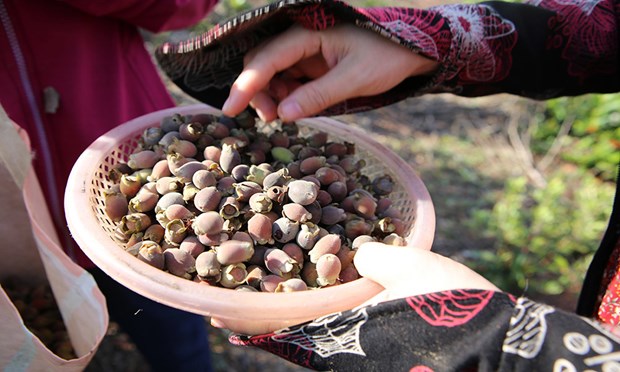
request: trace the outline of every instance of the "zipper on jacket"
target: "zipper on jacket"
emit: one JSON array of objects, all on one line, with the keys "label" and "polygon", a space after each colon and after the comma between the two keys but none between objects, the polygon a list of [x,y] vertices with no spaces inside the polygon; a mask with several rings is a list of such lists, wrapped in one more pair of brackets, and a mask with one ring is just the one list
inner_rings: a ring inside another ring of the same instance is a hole
[{"label": "zipper on jacket", "polygon": [[[33,88],[28,73],[24,56],[4,2],[4,0],[0,0],[0,22],[7,36],[11,52],[17,66],[20,82],[25,93],[28,105],[36,130],[40,145],[40,155],[38,159],[43,162],[46,175],[45,182],[51,196],[48,201],[51,212],[57,226],[63,226],[66,224],[59,201],[57,197],[58,191],[51,161],[51,152],[49,147],[48,138],[40,111],[37,105]],[[62,236],[65,242],[64,247],[71,258],[75,261],[75,255],[73,251],[73,244],[69,241],[70,237],[64,232]]]}]

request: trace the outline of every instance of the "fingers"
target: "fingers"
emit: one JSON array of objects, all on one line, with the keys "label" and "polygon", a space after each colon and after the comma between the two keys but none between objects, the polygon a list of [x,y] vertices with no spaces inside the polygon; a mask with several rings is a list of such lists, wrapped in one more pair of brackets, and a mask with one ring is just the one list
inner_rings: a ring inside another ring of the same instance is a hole
[{"label": "fingers", "polygon": [[278,105],[278,116],[285,121],[293,121],[305,117],[315,115],[333,105],[356,95],[356,90],[360,87],[352,83],[356,78],[356,68],[345,64],[338,64],[323,76],[300,86],[295,90]]},{"label": "fingers", "polygon": [[292,29],[277,36],[258,50],[247,64],[231,88],[230,94],[222,109],[223,113],[230,116],[235,116],[245,109],[254,96],[260,91],[268,87],[270,80],[279,72],[293,66],[298,62],[317,53],[320,48],[319,40],[315,32],[309,31],[299,27],[293,27]]},{"label": "fingers", "polygon": [[360,274],[384,286],[389,293],[389,298],[397,298],[448,290],[459,289],[474,289],[499,290],[496,286],[475,272],[460,263],[430,251],[411,247],[392,246],[379,243],[366,243],[361,246],[355,256],[355,264]]},{"label": "fingers", "polygon": [[234,319],[234,320],[219,318],[211,318],[210,324],[214,327],[217,328],[227,329],[233,332],[246,335],[256,335],[272,333],[278,330],[308,321],[313,319],[300,319],[276,321],[255,321]]},{"label": "fingers", "polygon": [[268,92],[264,91],[260,91],[254,96],[250,102],[250,106],[254,108],[261,119],[265,122],[269,122],[275,120],[277,117],[277,108],[276,104]]}]

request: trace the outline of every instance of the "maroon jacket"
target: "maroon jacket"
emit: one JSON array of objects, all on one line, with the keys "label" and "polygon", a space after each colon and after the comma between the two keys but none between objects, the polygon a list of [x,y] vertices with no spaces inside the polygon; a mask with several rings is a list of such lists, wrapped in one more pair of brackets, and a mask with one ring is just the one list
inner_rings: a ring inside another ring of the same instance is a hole
[{"label": "maroon jacket", "polygon": [[[138,116],[174,105],[145,46],[138,27],[154,32],[186,27],[201,20],[217,0],[0,0],[0,102],[12,120],[28,131],[35,154],[34,166],[45,193],[52,214],[68,253],[84,266],[92,265],[69,237],[62,207],[66,180],[75,161],[84,149],[98,137],[119,124]],[[54,108],[55,96],[59,104]]]}]

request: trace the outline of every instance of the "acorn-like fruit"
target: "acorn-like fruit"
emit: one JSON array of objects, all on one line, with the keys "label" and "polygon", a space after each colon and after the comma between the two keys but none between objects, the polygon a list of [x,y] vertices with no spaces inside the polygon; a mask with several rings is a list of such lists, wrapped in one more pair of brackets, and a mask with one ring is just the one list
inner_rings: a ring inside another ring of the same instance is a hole
[{"label": "acorn-like fruit", "polygon": [[205,251],[206,247],[200,241],[197,236],[189,235],[179,244],[179,249],[186,251],[194,257],[196,257]]},{"label": "acorn-like fruit", "polygon": [[207,169],[201,169],[196,171],[192,177],[192,183],[200,189],[204,189],[204,188],[216,185],[217,179],[214,173]]},{"label": "acorn-like fruit", "polygon": [[381,196],[389,195],[393,191],[394,187],[394,181],[390,175],[383,175],[372,180],[372,189],[375,194]]},{"label": "acorn-like fruit", "polygon": [[219,210],[220,215],[225,219],[228,220],[238,217],[242,214],[241,208],[242,208],[241,204],[234,196],[229,196],[224,198],[220,201]]},{"label": "acorn-like fruit", "polygon": [[237,240],[228,240],[223,242],[215,249],[217,254],[217,260],[223,265],[227,265],[245,262],[249,260],[254,253],[254,246],[252,242]]},{"label": "acorn-like fruit", "polygon": [[334,225],[346,219],[346,215],[344,210],[334,205],[329,205],[321,209],[322,210],[320,223],[325,226]]},{"label": "acorn-like fruit", "polygon": [[295,243],[286,243],[286,244],[282,246],[282,250],[298,263],[299,266],[302,267],[304,263],[304,253],[301,247]]},{"label": "acorn-like fruit", "polygon": [[273,186],[285,186],[290,179],[288,175],[288,168],[283,168],[267,175],[265,177],[262,184],[263,189],[268,189]]},{"label": "acorn-like fruit", "polygon": [[336,181],[332,183],[327,187],[327,192],[329,193],[332,198],[333,202],[340,202],[344,200],[347,196],[348,192],[348,187],[346,183],[347,182],[338,181]]},{"label": "acorn-like fruit", "polygon": [[187,183],[192,181],[193,176],[197,171],[207,169],[207,166],[201,162],[193,160],[185,163],[172,172],[182,183]]},{"label": "acorn-like fruit", "polygon": [[289,219],[294,222],[301,223],[309,222],[312,217],[312,213],[311,213],[302,205],[294,203],[288,203],[282,206],[282,212],[283,216]]},{"label": "acorn-like fruit", "polygon": [[201,212],[217,211],[222,198],[222,193],[218,190],[216,186],[210,186],[202,189],[194,196],[193,203],[196,208]]},{"label": "acorn-like fruit", "polygon": [[187,158],[193,158],[197,155],[198,151],[197,146],[193,142],[179,138],[175,138],[169,146],[168,145],[167,151],[177,153]]},{"label": "acorn-like fruit", "polygon": [[210,250],[201,253],[197,256],[195,262],[196,272],[200,279],[206,281],[219,282],[221,275],[221,265],[217,259],[215,251]]},{"label": "acorn-like fruit", "polygon": [[388,245],[405,246],[407,245],[405,238],[395,233],[392,233],[383,238],[382,242]]},{"label": "acorn-like fruit", "polygon": [[284,281],[278,284],[274,292],[278,293],[283,292],[283,293],[304,291],[308,289],[307,285],[302,279],[298,278],[292,278]]},{"label": "acorn-like fruit", "polygon": [[249,200],[248,203],[251,210],[256,213],[267,213],[271,211],[273,206],[273,201],[269,198],[267,194],[263,192],[259,192],[252,195]]},{"label": "acorn-like fruit", "polygon": [[249,169],[250,169],[249,165],[245,164],[238,164],[238,165],[234,167],[231,171],[231,175],[235,180],[236,182],[240,182],[245,181],[247,176],[249,175]]},{"label": "acorn-like fruit", "polygon": [[226,288],[235,288],[239,286],[244,284],[247,275],[246,266],[242,263],[238,263],[225,266],[222,269],[222,273],[221,278],[219,283]]},{"label": "acorn-like fruit", "polygon": [[142,182],[137,176],[133,175],[129,175],[123,174],[120,179],[119,185],[119,189],[122,194],[130,198],[135,196],[138,192],[142,186]]},{"label": "acorn-like fruit", "polygon": [[224,172],[229,173],[231,172],[233,168],[241,163],[241,157],[238,151],[233,145],[223,144],[219,162],[221,167]]},{"label": "acorn-like fruit", "polygon": [[139,245],[137,257],[142,261],[147,263],[152,266],[157,268],[163,270],[165,266],[165,261],[162,249],[160,245],[155,242],[151,241],[143,241],[139,243]]},{"label": "acorn-like fruit", "polygon": [[244,181],[233,184],[236,197],[240,202],[248,202],[250,198],[254,194],[263,192],[263,189],[261,185],[255,182],[249,181]]},{"label": "acorn-like fruit", "polygon": [[168,248],[163,253],[165,260],[165,269],[173,275],[187,279],[190,279],[196,271],[195,259],[189,252],[176,248]]},{"label": "acorn-like fruit", "polygon": [[174,176],[165,176],[160,178],[156,181],[156,190],[160,195],[164,195],[170,192],[177,192],[181,193],[183,188],[184,184],[180,179]]},{"label": "acorn-like fruit", "polygon": [[300,225],[300,229],[296,237],[296,242],[302,249],[309,250],[313,247],[315,243],[319,238],[320,229],[318,225],[311,223],[304,223]]},{"label": "acorn-like fruit", "polygon": [[155,213],[159,213],[163,212],[170,206],[176,204],[185,205],[185,201],[182,194],[178,192],[170,192],[160,197],[154,210]]},{"label": "acorn-like fruit", "polygon": [[261,279],[260,287],[261,291],[274,293],[278,285],[282,282],[286,280],[286,279],[274,274],[270,274]]},{"label": "acorn-like fruit", "polygon": [[337,256],[333,254],[325,254],[320,257],[316,263],[317,278],[316,281],[319,286],[325,286],[333,284],[337,281],[341,270],[341,263]]},{"label": "acorn-like fruit", "polygon": [[271,154],[274,160],[275,160],[284,164],[287,164],[295,160],[295,156],[291,150],[287,148],[283,147],[273,147],[271,150]]},{"label": "acorn-like fruit", "polygon": [[319,187],[314,183],[309,181],[301,180],[290,181],[287,187],[288,187],[287,194],[289,198],[292,202],[297,203],[303,205],[307,205],[312,203],[316,200],[318,193]]},{"label": "acorn-like fruit", "polygon": [[159,195],[157,192],[153,192],[143,186],[133,198],[129,200],[128,207],[129,212],[133,213],[138,212],[146,213],[152,211],[155,207],[159,199]]},{"label": "acorn-like fruit", "polygon": [[204,131],[204,127],[202,123],[194,121],[193,122],[187,123],[182,124],[179,128],[179,134],[181,139],[193,142],[194,144],[200,138]]},{"label": "acorn-like fruit", "polygon": [[260,289],[260,284],[264,277],[268,275],[264,268],[258,265],[251,265],[247,267],[246,283],[251,286],[257,289]]},{"label": "acorn-like fruit", "polygon": [[340,273],[338,278],[341,283],[346,283],[351,282],[359,278],[360,277],[359,273],[353,264],[343,268]]},{"label": "acorn-like fruit", "polygon": [[329,234],[322,237],[315,243],[313,247],[308,253],[309,258],[311,262],[316,263],[320,257],[326,254],[337,254],[341,247],[341,240],[339,235],[333,234]]},{"label": "acorn-like fruit", "polygon": [[217,146],[213,145],[208,145],[210,146],[206,146],[203,152],[204,159],[211,160],[216,163],[219,163],[221,152],[221,148]]},{"label": "acorn-like fruit", "polygon": [[289,242],[295,238],[299,230],[300,224],[291,220],[286,217],[282,217],[274,221],[272,228],[272,236],[274,240],[281,243],[285,243]]},{"label": "acorn-like fruit", "polygon": [[336,170],[330,167],[325,166],[318,169],[314,174],[314,175],[319,181],[323,188],[324,187],[328,186],[334,182],[339,181],[346,181],[345,177]]},{"label": "acorn-like fruit", "polygon": [[173,246],[178,247],[188,234],[188,230],[186,226],[185,222],[179,219],[174,219],[166,224],[165,229],[165,233],[164,238],[166,242]]},{"label": "acorn-like fruit", "polygon": [[272,232],[272,227],[273,223],[271,219],[267,216],[263,214],[255,214],[248,220],[247,225],[249,235],[251,236],[255,243],[260,245],[273,243]]},{"label": "acorn-like fruit", "polygon": [[145,150],[130,154],[127,163],[129,167],[135,170],[148,168],[152,168],[160,159],[158,154],[151,150]]},{"label": "acorn-like fruit", "polygon": [[275,248],[271,248],[266,250],[264,258],[264,264],[267,269],[272,273],[279,276],[284,277],[290,277],[289,273],[294,275],[299,273],[300,268],[298,263],[285,252],[283,250]]},{"label": "acorn-like fruit", "polygon": [[156,145],[164,135],[164,132],[161,127],[149,127],[144,130],[141,136],[141,139],[146,146],[148,147]]},{"label": "acorn-like fruit", "polygon": [[368,219],[375,217],[375,213],[377,204],[373,197],[368,195],[365,195],[358,193],[353,196],[353,207],[356,213],[361,216]]},{"label": "acorn-like fruit", "polygon": [[358,249],[363,243],[370,242],[375,242],[377,241],[373,236],[369,235],[360,235],[356,237],[352,240],[351,247],[354,250]]},{"label": "acorn-like fruit", "polygon": [[188,208],[183,205],[179,204],[175,204],[168,207],[164,212],[166,217],[169,221],[177,219],[185,222],[195,217],[194,213],[189,210]]},{"label": "acorn-like fruit", "polygon": [[286,199],[288,187],[286,186],[273,186],[266,190],[266,192],[267,196],[276,203],[280,204],[284,203],[285,198]]},{"label": "acorn-like fruit", "polygon": [[326,143],[324,153],[326,157],[330,157],[334,156],[338,158],[341,158],[348,154],[349,148],[348,150],[348,146],[344,143],[336,142],[331,142],[327,144]]},{"label": "acorn-like fruit", "polygon": [[150,240],[159,243],[163,240],[165,232],[165,227],[159,224],[152,224],[144,231],[143,240]]},{"label": "acorn-like fruit", "polygon": [[124,233],[129,236],[134,233],[141,232],[148,228],[152,224],[152,220],[147,214],[143,213],[132,213],[122,217],[119,226]]},{"label": "acorn-like fruit", "polygon": [[128,210],[128,201],[126,196],[120,192],[119,186],[114,187],[104,192],[104,197],[105,213],[113,222],[117,222],[121,220],[123,216],[127,214]]},{"label": "acorn-like fruit", "polygon": [[207,211],[195,217],[192,223],[192,228],[196,235],[213,235],[221,233],[224,221],[218,212],[212,211]]}]

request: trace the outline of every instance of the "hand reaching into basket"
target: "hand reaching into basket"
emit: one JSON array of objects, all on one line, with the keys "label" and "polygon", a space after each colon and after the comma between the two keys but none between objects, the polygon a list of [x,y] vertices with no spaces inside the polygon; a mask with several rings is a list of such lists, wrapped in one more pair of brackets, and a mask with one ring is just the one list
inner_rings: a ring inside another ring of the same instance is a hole
[{"label": "hand reaching into basket", "polygon": [[[409,247],[396,246],[379,243],[366,243],[359,247],[354,259],[354,264],[361,275],[378,283],[386,289],[367,301],[368,304],[375,303],[424,294],[460,289],[473,289],[499,291],[497,287],[477,273],[458,262],[428,250]],[[250,321],[242,322],[235,320],[229,323],[222,319],[212,319],[212,325],[217,327],[230,329],[235,332],[248,335],[263,334],[272,332],[290,325],[290,324],[274,322],[260,323]]]},{"label": "hand reaching into basket", "polygon": [[236,116],[250,104],[265,122],[279,118],[285,121],[291,121],[316,114],[329,107],[350,98],[376,95],[388,91],[410,76],[432,73],[437,68],[438,63],[373,33],[350,25],[342,25],[323,31],[312,31],[296,26],[270,40],[248,53],[245,58],[245,68],[232,86],[229,97],[222,109],[226,115]]}]

